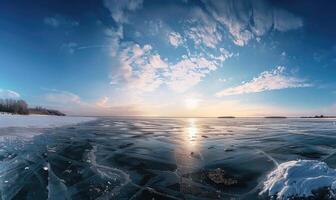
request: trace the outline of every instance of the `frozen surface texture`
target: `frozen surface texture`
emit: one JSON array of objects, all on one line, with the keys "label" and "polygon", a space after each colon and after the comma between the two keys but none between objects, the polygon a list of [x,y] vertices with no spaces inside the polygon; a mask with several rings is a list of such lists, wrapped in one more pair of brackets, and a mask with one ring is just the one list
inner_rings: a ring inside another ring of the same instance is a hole
[{"label": "frozen surface texture", "polygon": [[37,135],[45,133],[47,129],[53,129],[53,128],[83,123],[94,120],[97,118],[89,117],[79,117],[61,116],[39,115],[20,115],[0,114],[0,139],[4,139],[2,137],[13,136],[25,138],[31,138]]},{"label": "frozen surface texture", "polygon": [[[332,195],[336,161],[336,123],[330,119],[262,119],[254,118],[214,119],[130,118],[115,118],[100,118],[96,120],[54,128],[9,127],[0,129],[0,191],[0,200],[17,199],[130,199],[134,200],[147,199],[190,199],[194,200],[201,199],[285,199],[293,194],[293,198],[315,200],[335,199]],[[29,136],[34,130],[40,133],[31,137],[21,137],[25,133]]]},{"label": "frozen surface texture", "polygon": [[78,117],[62,116],[40,115],[16,115],[0,114],[0,128],[15,127],[39,128],[46,128],[57,127],[72,124],[80,123],[89,121],[94,119],[96,118],[88,117]]}]

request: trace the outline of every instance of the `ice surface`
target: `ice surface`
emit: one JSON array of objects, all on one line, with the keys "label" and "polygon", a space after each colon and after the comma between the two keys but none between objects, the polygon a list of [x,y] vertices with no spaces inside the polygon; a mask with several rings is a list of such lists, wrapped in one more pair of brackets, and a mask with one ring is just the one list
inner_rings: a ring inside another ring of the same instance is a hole
[{"label": "ice surface", "polygon": [[[270,199],[268,190],[263,193],[267,196],[259,196],[268,177],[268,173],[289,160],[318,160],[327,163],[330,168],[320,168],[332,172],[319,175],[329,181],[333,173],[332,168],[336,168],[336,127],[332,120],[293,119],[269,120],[253,118],[243,119],[239,118],[227,120],[226,119],[140,118],[105,117],[85,123],[72,124],[68,126],[45,128],[33,128],[25,126],[11,128],[8,123],[6,127],[0,129],[0,135],[10,135],[0,137],[0,200],[19,199],[37,200],[52,199],[156,199],[243,199],[252,200]],[[314,180],[317,169],[309,171],[309,164],[301,165],[300,174],[308,180]],[[40,133],[30,138],[24,138],[21,134],[30,134],[31,130]],[[310,184],[317,185],[306,181],[307,194],[312,193]],[[280,191],[272,190],[279,193],[282,188],[273,186]],[[320,200],[329,198],[314,198]],[[19,130],[20,134],[15,133]]]},{"label": "ice surface", "polygon": [[6,115],[0,114],[0,128],[15,127],[20,127],[41,128],[46,128],[62,126],[73,124],[81,123],[89,121],[96,119],[92,117],[81,117],[61,116],[39,115]]},{"label": "ice surface", "polygon": [[287,199],[291,197],[306,197],[313,196],[313,191],[327,187],[330,191],[331,198],[335,198],[334,192],[336,188],[336,170],[328,167],[326,163],[314,160],[298,160],[296,161],[291,161],[285,162],[281,164],[273,171],[267,176],[267,180],[264,182],[264,186],[261,194],[265,193],[269,196],[277,196],[277,199]]}]

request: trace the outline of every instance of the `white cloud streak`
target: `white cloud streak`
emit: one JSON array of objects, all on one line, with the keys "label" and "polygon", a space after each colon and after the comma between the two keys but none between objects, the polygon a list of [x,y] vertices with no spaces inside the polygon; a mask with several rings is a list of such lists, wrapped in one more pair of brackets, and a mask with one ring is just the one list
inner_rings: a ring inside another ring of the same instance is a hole
[{"label": "white cloud streak", "polygon": [[79,22],[71,19],[68,19],[60,15],[54,15],[56,16],[46,17],[43,20],[43,21],[45,24],[54,28],[57,28],[61,26],[72,27],[78,26],[79,24]]},{"label": "white cloud streak", "polygon": [[263,92],[264,91],[277,90],[281,89],[292,88],[311,87],[313,84],[308,83],[304,80],[296,77],[290,76],[285,74],[285,67],[281,66],[277,66],[274,70],[262,72],[260,75],[247,82],[235,87],[228,88],[216,93],[216,96],[219,97],[234,95]]},{"label": "white cloud streak", "polygon": [[20,94],[16,92],[11,90],[1,89],[0,90],[0,98],[4,98],[5,99],[10,98],[8,99],[15,98],[20,98]]},{"label": "white cloud streak", "polygon": [[65,91],[53,90],[51,90],[51,91],[45,94],[44,97],[46,101],[51,103],[63,105],[72,104],[80,104],[81,102],[80,97],[77,95],[73,93]]}]

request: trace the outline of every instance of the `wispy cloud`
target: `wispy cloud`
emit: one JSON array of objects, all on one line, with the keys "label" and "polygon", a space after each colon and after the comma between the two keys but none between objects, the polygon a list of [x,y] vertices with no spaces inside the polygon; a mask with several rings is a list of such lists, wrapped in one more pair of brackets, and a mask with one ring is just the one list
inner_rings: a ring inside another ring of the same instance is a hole
[{"label": "wispy cloud", "polygon": [[16,92],[11,90],[1,89],[0,90],[0,98],[6,98],[4,99],[9,98],[20,98],[20,94]]},{"label": "wispy cloud", "polygon": [[79,96],[73,93],[66,91],[54,90],[50,90],[49,92],[44,95],[45,100],[48,102],[55,104],[63,105],[70,104],[80,104],[81,102],[81,100]]},{"label": "wispy cloud", "polygon": [[142,8],[143,0],[125,0],[121,1],[117,0],[104,0],[104,5],[110,12],[112,18],[116,23],[116,27],[112,27],[108,29],[106,29],[105,33],[107,37],[110,47],[110,53],[112,57],[116,56],[119,49],[120,43],[124,36],[123,29],[123,25],[128,22],[128,12],[134,11],[138,9]]},{"label": "wispy cloud", "polygon": [[47,25],[52,27],[57,28],[61,26],[72,27],[78,26],[79,24],[79,22],[71,19],[66,18],[60,15],[54,15],[56,16],[45,17],[43,20],[43,22]]},{"label": "wispy cloud", "polygon": [[145,23],[147,28],[148,26],[147,33],[148,31],[148,35],[153,35],[153,36],[158,34],[162,31],[163,27],[163,21],[159,19],[154,19],[156,20],[146,20]]},{"label": "wispy cloud", "polygon": [[207,9],[220,24],[227,28],[233,38],[234,43],[239,46],[245,46],[251,39],[260,37],[271,30],[282,31],[287,31],[299,28],[303,26],[303,22],[302,19],[287,11],[273,6],[269,2],[262,0],[258,1],[248,0],[228,0],[224,1],[210,0],[203,0]]},{"label": "wispy cloud", "polygon": [[66,43],[62,44],[61,49],[66,51],[67,52],[71,54],[75,53],[76,49],[77,51],[78,44],[74,42],[68,42],[70,43]]},{"label": "wispy cloud", "polygon": [[306,82],[306,80],[295,77],[285,74],[285,67],[281,66],[277,66],[274,70],[268,71],[263,72],[258,76],[249,81],[238,86],[225,89],[215,94],[218,97],[234,95],[260,92],[272,90],[276,90],[288,88],[293,88],[310,87],[313,85]]},{"label": "wispy cloud", "polygon": [[58,21],[56,18],[52,17],[47,17],[45,18],[44,19],[44,23],[51,26],[56,28],[57,27],[60,25],[59,19]]},{"label": "wispy cloud", "polygon": [[103,97],[96,102],[96,106],[100,107],[104,107],[102,108],[107,107],[108,107],[109,98],[107,97]]},{"label": "wispy cloud", "polygon": [[222,35],[218,29],[218,27],[216,21],[212,20],[203,10],[199,8],[194,8],[191,14],[191,19],[187,21],[188,27],[186,30],[186,35],[197,45],[203,45],[210,48],[215,48],[218,43],[222,40]]},{"label": "wispy cloud", "polygon": [[129,102],[125,103],[120,102],[120,98],[113,103],[112,98],[104,96],[96,100],[91,102],[83,100],[80,96],[72,92],[53,89],[48,89],[47,93],[44,94],[40,100],[43,104],[38,104],[45,106],[49,108],[57,109],[68,114],[85,115],[91,115],[95,116],[99,115],[106,116],[112,116],[135,115],[140,115],[141,113],[138,106],[130,103]]},{"label": "wispy cloud", "polygon": [[127,17],[126,12],[130,11],[134,11],[142,7],[143,1],[144,0],[121,0],[123,1],[117,0],[104,0],[104,4],[106,8],[108,8],[111,13],[112,18],[118,23],[124,23],[128,22],[128,18]]}]

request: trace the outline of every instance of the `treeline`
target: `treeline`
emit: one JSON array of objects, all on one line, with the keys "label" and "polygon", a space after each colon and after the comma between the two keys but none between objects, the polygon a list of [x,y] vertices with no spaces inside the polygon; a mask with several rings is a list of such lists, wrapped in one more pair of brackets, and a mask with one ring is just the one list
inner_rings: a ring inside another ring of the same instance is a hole
[{"label": "treeline", "polygon": [[48,109],[40,107],[30,108],[29,108],[27,103],[23,100],[5,99],[0,99],[0,112],[4,112],[8,113],[25,115],[32,114],[52,115],[63,116],[65,116],[65,114],[59,111],[55,110]]},{"label": "treeline", "polygon": [[32,114],[50,115],[65,116],[65,114],[59,111],[55,110],[48,109],[40,107],[36,107],[34,108],[29,108],[29,113]]},{"label": "treeline", "polygon": [[29,114],[28,104],[23,100],[5,99],[0,99],[0,112],[4,112],[16,114],[20,114],[25,115]]}]

